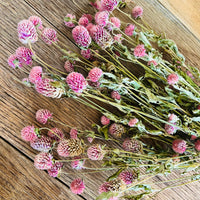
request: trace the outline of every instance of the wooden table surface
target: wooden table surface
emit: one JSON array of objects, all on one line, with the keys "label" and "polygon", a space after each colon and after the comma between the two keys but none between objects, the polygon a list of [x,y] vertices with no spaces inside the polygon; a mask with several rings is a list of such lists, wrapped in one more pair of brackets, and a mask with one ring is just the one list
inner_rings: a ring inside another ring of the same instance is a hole
[{"label": "wooden table surface", "polygon": [[[83,129],[89,129],[91,122],[99,123],[99,113],[85,106],[79,104],[72,99],[62,100],[48,99],[38,94],[32,89],[26,88],[17,82],[16,78],[24,78],[26,74],[10,68],[7,63],[7,57],[14,52],[17,47],[21,46],[17,36],[16,28],[19,21],[33,15],[37,15],[41,17],[45,26],[49,26],[54,28],[58,31],[60,40],[73,49],[76,49],[71,37],[70,32],[63,24],[63,17],[68,13],[75,13],[80,17],[80,11],[70,0],[33,0],[0,0],[0,17],[1,21],[0,36],[0,199],[11,200],[53,199],[68,200],[82,200],[80,199],[94,200],[97,193],[98,186],[108,177],[110,173],[106,172],[99,174],[84,175],[84,180],[87,186],[86,190],[81,196],[73,195],[69,189],[69,184],[75,177],[79,177],[79,173],[72,171],[67,165],[64,170],[74,175],[63,175],[59,178],[52,178],[44,171],[36,170],[33,165],[33,159],[37,152],[30,148],[29,144],[23,141],[20,136],[20,130],[25,126],[31,124],[40,127],[34,120],[35,113],[38,109],[43,108],[49,109],[54,113],[55,118],[72,126],[77,126]],[[166,33],[168,37],[176,41],[181,51],[187,58],[187,62],[199,67],[200,55],[200,0],[134,0],[134,3],[143,6],[145,12],[144,15],[145,20],[149,22],[156,31],[161,31]],[[160,200],[200,200],[200,183],[194,183],[189,185],[167,190],[159,194],[155,199]],[[34,47],[41,56],[50,64],[62,68],[64,62],[58,58],[62,55],[56,49],[50,48],[40,41]],[[77,0],[80,6],[87,9],[87,0]],[[87,165],[95,167],[95,163],[87,163]],[[177,177],[176,173],[172,173],[171,177]],[[66,133],[70,130],[64,129]],[[165,178],[160,177],[163,181]]]}]

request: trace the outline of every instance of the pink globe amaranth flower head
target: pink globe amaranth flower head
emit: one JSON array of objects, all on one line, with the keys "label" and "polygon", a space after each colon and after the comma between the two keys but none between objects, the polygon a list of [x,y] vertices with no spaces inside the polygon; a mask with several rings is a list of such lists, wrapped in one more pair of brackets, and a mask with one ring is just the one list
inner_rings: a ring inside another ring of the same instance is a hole
[{"label": "pink globe amaranth flower head", "polygon": [[133,180],[137,178],[137,174],[135,172],[133,173],[128,171],[124,171],[120,173],[119,177],[126,185],[127,183],[127,185],[132,183],[133,181]]},{"label": "pink globe amaranth flower head", "polygon": [[19,39],[23,44],[27,44],[28,42],[35,43],[38,39],[38,35],[36,29],[34,25],[31,21],[27,20],[23,20],[18,23],[18,35]]},{"label": "pink globe amaranth flower head", "polygon": [[67,72],[70,73],[74,71],[74,65],[72,63],[72,61],[71,63],[68,59],[65,63],[64,67]]},{"label": "pink globe amaranth flower head", "polygon": [[117,197],[111,197],[107,200],[119,200],[119,198]]},{"label": "pink globe amaranth flower head", "polygon": [[123,38],[122,39],[122,34],[118,34],[114,36],[114,41],[120,43],[122,42]]},{"label": "pink globe amaranth flower head", "polygon": [[95,21],[97,25],[104,27],[108,24],[109,18],[109,12],[105,11],[100,11],[99,13],[98,11],[95,15]]},{"label": "pink globe amaranth flower head", "polygon": [[120,28],[121,24],[121,22],[119,18],[115,17],[111,17],[110,20],[112,28],[117,29],[115,28]]},{"label": "pink globe amaranth flower head", "polygon": [[106,125],[110,124],[110,119],[103,115],[100,120],[101,120],[101,124],[104,125]]},{"label": "pink globe amaranth flower head", "polygon": [[78,133],[77,129],[71,129],[69,135],[70,133],[70,138],[75,139],[79,138],[78,137]]},{"label": "pink globe amaranth flower head", "polygon": [[43,29],[42,21],[40,17],[36,16],[30,16],[28,20],[32,22],[36,28],[41,29]]},{"label": "pink globe amaranth flower head", "polygon": [[15,69],[16,68],[21,68],[22,67],[22,63],[20,62],[15,54],[11,54],[13,55],[10,55],[7,61],[8,61],[8,65],[11,67]]},{"label": "pink globe amaranth flower head", "polygon": [[35,156],[34,162],[34,166],[38,169],[42,170],[46,170],[51,169],[51,168],[53,165],[53,160],[52,162],[53,156],[51,154],[43,152],[41,152],[41,153]]},{"label": "pink globe amaranth flower head", "polygon": [[57,42],[58,40],[57,36],[57,32],[53,29],[49,28],[45,28],[42,32],[41,36],[42,40],[47,44],[50,45],[54,42]]},{"label": "pink globe amaranth flower head", "polygon": [[88,59],[92,58],[92,54],[90,49],[85,49],[87,50],[81,50],[81,54],[84,58]]},{"label": "pink globe amaranth flower head", "polygon": [[111,94],[111,98],[118,100],[122,99],[121,98],[121,96],[118,91],[112,91]]},{"label": "pink globe amaranth flower head", "polygon": [[100,194],[104,192],[109,192],[110,190],[109,191],[110,185],[110,183],[108,182],[104,182],[99,188],[99,194]]},{"label": "pink globe amaranth flower head", "polygon": [[96,82],[100,79],[103,74],[103,72],[100,68],[96,67],[92,69],[91,69],[89,73],[88,72],[88,77],[92,82]]},{"label": "pink globe amaranth flower head", "polygon": [[74,180],[73,180],[71,184],[70,185],[70,190],[73,192],[71,193],[78,194],[82,194],[85,188],[84,182],[79,178]]},{"label": "pink globe amaranth flower head", "polygon": [[81,25],[85,27],[89,24],[89,19],[87,17],[83,16],[79,19],[79,22],[78,20],[79,25]]},{"label": "pink globe amaranth flower head", "polygon": [[169,85],[173,85],[177,83],[178,83],[179,79],[178,75],[176,74],[171,74],[167,77],[167,81]]},{"label": "pink globe amaranth flower head", "polygon": [[42,67],[38,66],[36,66],[32,68],[29,74],[29,81],[34,84],[36,84],[38,82],[42,81]]},{"label": "pink globe amaranth flower head", "polygon": [[20,63],[27,65],[32,65],[33,59],[32,61],[33,52],[28,48],[24,47],[20,47],[17,49],[15,54]]},{"label": "pink globe amaranth flower head", "polygon": [[58,128],[55,127],[53,128],[48,131],[48,135],[51,139],[56,141],[59,142],[64,138],[64,134],[62,130]]},{"label": "pink globe amaranth flower head", "polygon": [[131,36],[134,34],[135,26],[132,24],[128,24],[125,29],[125,31],[124,31],[126,35]]},{"label": "pink globe amaranth flower head", "polygon": [[30,141],[30,146],[34,149],[38,151],[47,152],[51,149],[52,145],[52,139],[49,137],[43,136],[40,138],[38,138],[33,141]]},{"label": "pink globe amaranth flower head", "polygon": [[117,6],[119,2],[118,0],[101,0],[100,8],[98,8],[102,11],[109,11],[110,12],[114,10]]},{"label": "pink globe amaranth flower head", "polygon": [[82,74],[77,72],[73,72],[71,73],[67,76],[66,81],[69,86],[74,92],[78,93],[82,93],[83,90],[86,89],[88,84],[87,83],[87,82]]},{"label": "pink globe amaranth flower head", "polygon": [[23,140],[28,141],[32,141],[38,138],[37,133],[36,135],[35,127],[33,126],[28,126],[24,127],[21,131],[21,136]]},{"label": "pink globe amaranth flower head", "polygon": [[195,149],[198,151],[200,151],[200,140],[197,140],[195,143]]},{"label": "pink globe amaranth flower head", "polygon": [[121,137],[125,132],[126,131],[125,127],[121,124],[114,123],[110,125],[109,129],[109,133],[115,137],[117,138],[121,138]]},{"label": "pink globe amaranth flower head", "polygon": [[192,134],[190,140],[196,140],[197,138],[197,136],[193,135]]},{"label": "pink globe amaranth flower head", "polygon": [[89,23],[86,28],[88,31],[90,35],[91,31],[91,30],[93,26],[96,26],[94,24],[90,23]]},{"label": "pink globe amaranth flower head", "polygon": [[130,119],[128,123],[128,124],[130,127],[134,127],[138,122],[139,120],[136,118],[132,118],[134,119]]},{"label": "pink globe amaranth flower head", "polygon": [[172,149],[177,153],[182,154],[186,151],[187,145],[186,146],[186,141],[185,141],[181,139],[177,139],[173,141],[172,145]]},{"label": "pink globe amaranth flower head", "polygon": [[173,126],[168,124],[165,124],[165,131],[169,134],[171,135],[175,133],[177,129],[175,129],[177,128]]},{"label": "pink globe amaranth flower head", "polygon": [[133,8],[132,12],[132,16],[135,18],[141,17],[143,13],[143,8],[139,6],[137,6]]},{"label": "pink globe amaranth flower head", "polygon": [[92,160],[102,160],[104,158],[105,152],[106,151],[102,150],[101,146],[99,144],[95,144],[95,145],[90,146],[87,151],[88,158]]},{"label": "pink globe amaranth flower head", "polygon": [[41,109],[37,111],[36,114],[36,119],[38,122],[42,124],[46,124],[50,118],[51,120],[52,118],[52,114],[49,110],[45,109]]},{"label": "pink globe amaranth flower head", "polygon": [[123,143],[122,146],[125,151],[127,151],[137,153],[141,151],[142,147],[142,146],[140,141],[133,138],[126,138]]},{"label": "pink globe amaranth flower head", "polygon": [[154,65],[152,66],[157,66],[159,64],[154,60],[150,60],[152,61],[148,61],[147,65],[149,66]]},{"label": "pink globe amaranth flower head", "polygon": [[173,123],[177,122],[178,120],[178,116],[172,113],[173,114],[170,114],[168,118],[168,122]]},{"label": "pink globe amaranth flower head", "polygon": [[49,169],[48,170],[48,174],[53,177],[58,177],[59,173],[60,175],[61,170],[63,167],[63,163],[59,162],[55,162],[51,168]]},{"label": "pink globe amaranth flower head", "polygon": [[75,26],[77,27],[73,28],[72,33],[72,35],[76,43],[81,47],[88,48],[91,42],[91,38],[87,29],[83,26]]},{"label": "pink globe amaranth flower head", "polygon": [[82,17],[87,17],[90,23],[93,19],[93,16],[90,14],[83,14]]},{"label": "pink globe amaranth flower head", "polygon": [[143,57],[147,55],[146,53],[146,50],[143,44],[141,45],[137,45],[134,50],[134,56],[136,57],[140,57],[138,58]]},{"label": "pink globe amaranth flower head", "polygon": [[74,28],[75,26],[76,16],[71,14],[67,14],[65,17],[64,22],[66,26],[70,28]]},{"label": "pink globe amaranth flower head", "polygon": [[84,167],[85,161],[84,159],[81,159],[81,157],[74,157],[74,159],[75,160],[71,161],[71,166],[73,169],[80,170],[86,168]]},{"label": "pink globe amaranth flower head", "polygon": [[87,137],[88,142],[91,143],[93,142],[94,138],[90,137]]}]

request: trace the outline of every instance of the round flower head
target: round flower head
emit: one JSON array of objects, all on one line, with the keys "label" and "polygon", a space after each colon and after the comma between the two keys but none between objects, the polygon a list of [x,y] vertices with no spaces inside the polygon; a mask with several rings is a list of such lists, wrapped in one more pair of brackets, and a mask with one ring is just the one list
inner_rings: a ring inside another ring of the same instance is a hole
[{"label": "round flower head", "polygon": [[97,12],[95,15],[95,21],[97,25],[104,27],[106,26],[109,20],[109,13],[106,11],[100,11],[102,12]]},{"label": "round flower head", "polygon": [[172,134],[171,135],[175,133],[177,129],[175,129],[177,128],[173,126],[168,124],[165,124],[165,130],[168,134]]},{"label": "round flower head", "polygon": [[86,28],[88,30],[89,34],[90,34],[92,27],[96,25],[93,25],[95,24],[89,23]]},{"label": "round flower head", "polygon": [[132,24],[128,24],[126,28],[125,29],[125,34],[129,36],[132,36],[134,32],[135,26]]},{"label": "round flower head", "polygon": [[135,139],[131,138],[132,139],[128,138],[124,140],[123,145],[122,145],[124,150],[127,151],[137,153],[141,151],[142,147],[142,146],[141,142]]},{"label": "round flower head", "polygon": [[70,132],[70,138],[75,139],[79,138],[78,137],[78,135],[77,137],[78,133],[77,129],[71,129]]},{"label": "round flower head", "polygon": [[64,67],[67,72],[70,73],[74,71],[74,66],[68,59],[65,63]]},{"label": "round flower head", "polygon": [[15,69],[16,68],[21,68],[22,66],[22,65],[15,54],[14,54],[10,55],[10,57],[8,59],[8,65],[13,68]]},{"label": "round flower head", "polygon": [[200,151],[200,140],[197,140],[195,143],[195,149],[198,151]]},{"label": "round flower head", "polygon": [[143,57],[147,55],[146,53],[146,49],[145,49],[144,45],[137,45],[134,50],[134,56],[137,57]]},{"label": "round flower head", "polygon": [[76,20],[76,16],[71,14],[67,14],[65,17],[64,22],[67,27],[71,28],[75,27],[75,23],[74,23]]},{"label": "round flower head", "polygon": [[168,122],[173,123],[177,122],[178,120],[178,119],[177,115],[176,115],[172,113],[173,114],[170,114],[168,118]]},{"label": "round flower head", "polygon": [[59,142],[60,142],[60,139],[61,141],[64,137],[64,134],[62,130],[58,128],[54,127],[56,128],[53,128],[48,131],[48,135],[51,139],[56,141]]},{"label": "round flower head", "polygon": [[85,188],[84,182],[79,178],[74,180],[73,180],[71,184],[70,183],[70,188],[72,192],[72,193],[77,194],[82,194]]},{"label": "round flower head", "polygon": [[28,141],[32,141],[36,139],[37,139],[37,134],[36,134],[34,126],[26,126],[28,127],[24,127],[21,131],[21,136],[23,140]]},{"label": "round flower head", "polygon": [[82,18],[83,17],[87,17],[90,23],[93,19],[93,16],[90,14],[83,14]]},{"label": "round flower head", "polygon": [[121,96],[118,91],[112,91],[111,93],[111,97],[114,99],[119,100],[121,99]]},{"label": "round flower head", "polygon": [[38,82],[42,81],[42,67],[38,66],[36,66],[32,68],[29,74],[29,81],[34,84],[36,84]]},{"label": "round flower head", "polygon": [[53,156],[51,154],[43,152],[39,153],[41,154],[36,155],[34,161],[34,165],[37,169],[44,170],[51,169],[51,168],[53,165],[53,160],[52,162]]},{"label": "round flower head", "polygon": [[133,8],[132,12],[132,16],[135,18],[141,17],[143,13],[143,8],[139,6],[137,6]]},{"label": "round flower head", "polygon": [[93,142],[94,138],[90,137],[87,137],[88,142],[91,143]]},{"label": "round flower head", "polygon": [[49,118],[50,120],[52,118],[52,114],[49,110],[45,109],[41,109],[37,111],[36,114],[36,119],[39,123],[44,124],[46,124]]},{"label": "round flower head", "polygon": [[180,154],[184,153],[187,147],[186,145],[186,141],[185,141],[181,139],[178,139],[174,140],[172,144],[172,148],[175,152]]},{"label": "round flower head", "polygon": [[197,138],[197,136],[193,135],[192,134],[190,140],[196,140]]},{"label": "round flower head", "polygon": [[78,20],[79,25],[81,25],[85,27],[89,24],[89,19],[87,17],[83,16],[79,19],[79,22]]},{"label": "round flower head", "polygon": [[34,25],[36,28],[43,29],[42,22],[41,18],[37,16],[30,16],[29,18],[29,22],[30,20]]},{"label": "round flower head", "polygon": [[80,156],[78,155],[82,154],[83,150],[81,143],[81,141],[77,139],[74,139],[70,138],[72,139],[63,140],[58,144],[57,151],[60,156],[65,157],[69,157]]},{"label": "round flower head", "polygon": [[60,175],[61,170],[63,167],[63,163],[59,162],[55,162],[51,168],[49,169],[48,170],[48,174],[53,177],[58,177],[59,173]]},{"label": "round flower head", "polygon": [[76,26],[72,31],[72,35],[76,43],[81,47],[88,48],[88,46],[89,46],[91,42],[91,38],[87,29],[83,26]]},{"label": "round flower head", "polygon": [[179,79],[178,75],[176,74],[171,74],[167,77],[167,81],[169,85],[173,85],[177,83],[178,83]]},{"label": "round flower head", "polygon": [[49,45],[50,45],[54,42],[57,42],[58,41],[56,33],[57,35],[57,32],[53,29],[49,28],[45,28],[42,32],[41,37],[44,42]]},{"label": "round flower head", "polygon": [[100,79],[103,74],[103,72],[100,68],[96,67],[92,69],[91,69],[89,73],[88,72],[88,77],[92,82],[96,82]]},{"label": "round flower head", "polygon": [[125,133],[125,129],[123,125],[114,123],[109,127],[109,133],[114,136],[114,137],[119,138]]},{"label": "round flower head", "polygon": [[67,76],[66,81],[69,86],[74,92],[78,93],[82,93],[83,90],[87,88],[87,82],[82,74],[77,72],[73,72],[71,73]]},{"label": "round flower head", "polygon": [[81,50],[81,54],[84,58],[89,59],[92,57],[91,50],[89,49],[85,50]]},{"label": "round flower head", "polygon": [[110,12],[114,10],[118,4],[118,0],[101,0],[100,9],[102,11],[109,11]]},{"label": "round flower head", "polygon": [[110,123],[110,119],[105,116],[102,116],[101,119],[101,124],[104,125],[108,125]]},{"label": "round flower head", "polygon": [[123,188],[124,190],[124,186],[125,186],[121,179],[119,178],[115,179],[114,179],[110,181],[106,182],[105,182],[100,186],[99,191],[100,195],[102,192],[110,192],[108,191],[113,192],[118,192],[122,190]]},{"label": "round flower head", "polygon": [[133,171],[134,172],[124,171],[120,173],[119,178],[126,184],[131,184],[135,178],[136,180],[137,178],[137,173]]},{"label": "round flower head", "polygon": [[104,182],[99,188],[99,194],[103,193],[104,192],[109,192],[109,186],[110,186],[109,182]]},{"label": "round flower head", "polygon": [[79,170],[84,169],[85,160],[84,160],[79,157],[74,157],[74,159],[75,160],[71,161],[71,167],[74,169]]},{"label": "round flower head", "polygon": [[112,17],[111,16],[110,21],[112,24],[111,26],[114,28],[120,28],[121,24],[120,19],[116,17]]},{"label": "round flower head", "polygon": [[27,20],[23,20],[18,23],[18,35],[19,39],[23,44],[27,44],[29,42],[33,43],[37,41],[38,39],[38,35],[37,33],[34,25],[31,21]]},{"label": "round flower head", "polygon": [[102,149],[100,145],[96,144],[97,145],[93,145],[88,148],[87,153],[89,159],[94,160],[102,160],[105,154],[105,153]]},{"label": "round flower head", "polygon": [[149,66],[154,65],[152,66],[157,66],[159,64],[154,60],[150,60],[152,61],[148,61],[147,65]]},{"label": "round flower head", "polygon": [[40,137],[42,138],[38,138],[33,141],[30,142],[30,146],[34,149],[38,151],[48,152],[51,148],[52,146],[52,142],[51,138],[44,136]]},{"label": "round flower head", "polygon": [[136,118],[132,118],[134,119],[130,119],[128,123],[128,124],[130,127],[134,127],[138,122],[139,120]]},{"label": "round flower head", "polygon": [[20,63],[27,65],[32,65],[32,61],[33,63],[32,59],[33,53],[29,48],[24,47],[20,47],[16,50],[16,54],[15,54]]}]

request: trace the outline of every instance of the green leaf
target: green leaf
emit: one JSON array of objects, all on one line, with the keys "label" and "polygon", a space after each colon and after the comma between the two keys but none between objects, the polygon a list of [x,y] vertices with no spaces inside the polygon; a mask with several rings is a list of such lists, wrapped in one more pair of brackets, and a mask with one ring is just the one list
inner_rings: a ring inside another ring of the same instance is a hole
[{"label": "green leaf", "polygon": [[123,168],[120,169],[115,173],[109,177],[106,181],[110,181],[118,177],[120,173],[125,169]]}]

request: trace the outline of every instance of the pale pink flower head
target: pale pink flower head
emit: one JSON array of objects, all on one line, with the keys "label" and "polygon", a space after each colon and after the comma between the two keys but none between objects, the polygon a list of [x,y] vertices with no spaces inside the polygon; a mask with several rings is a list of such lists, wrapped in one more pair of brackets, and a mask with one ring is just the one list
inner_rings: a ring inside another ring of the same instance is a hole
[{"label": "pale pink flower head", "polygon": [[77,27],[73,28],[72,33],[72,35],[76,43],[81,47],[88,48],[88,46],[89,46],[91,42],[91,38],[87,29],[83,26],[75,26]]},{"label": "pale pink flower head", "polygon": [[115,196],[116,197],[111,197],[107,200],[119,200],[119,198]]},{"label": "pale pink flower head", "polygon": [[49,110],[45,109],[41,109],[37,111],[36,114],[36,119],[38,122],[42,124],[46,124],[50,118],[51,120],[52,118],[52,114]]},{"label": "pale pink flower head", "polygon": [[134,119],[130,119],[128,123],[128,124],[130,127],[134,127],[138,122],[139,120],[136,118],[132,118]]},{"label": "pale pink flower head", "polygon": [[42,170],[46,170],[51,169],[51,168],[53,165],[53,160],[52,162],[53,156],[51,154],[43,152],[41,152],[41,153],[35,156],[34,162],[34,166],[38,169]]},{"label": "pale pink flower head", "polygon": [[15,69],[16,68],[21,68],[22,66],[22,64],[19,60],[15,54],[14,54],[10,55],[10,56],[7,61],[8,61],[8,65],[11,67]]},{"label": "pale pink flower head", "polygon": [[149,66],[154,65],[152,66],[157,66],[159,64],[154,60],[150,60],[152,61],[148,61],[147,65]]},{"label": "pale pink flower head", "polygon": [[92,82],[96,82],[100,79],[103,74],[103,72],[100,68],[96,67],[92,69],[91,69],[89,73],[88,72],[88,77]]},{"label": "pale pink flower head", "polygon": [[169,134],[171,135],[175,133],[177,129],[175,129],[177,128],[173,126],[168,124],[165,124],[165,131]]},{"label": "pale pink flower head", "polygon": [[120,173],[119,177],[124,183],[128,185],[129,184],[133,183],[133,180],[137,178],[137,174],[134,172],[124,171]]},{"label": "pale pink flower head", "polygon": [[43,136],[40,138],[38,138],[33,141],[30,141],[30,146],[34,149],[38,151],[47,152],[51,149],[52,145],[52,139],[49,137]]},{"label": "pale pink flower head", "polygon": [[87,137],[88,142],[91,143],[93,142],[94,138],[90,137]]},{"label": "pale pink flower head", "polygon": [[110,125],[109,129],[109,133],[115,137],[117,138],[121,138],[121,137],[125,132],[126,131],[124,126],[121,124],[114,123]]},{"label": "pale pink flower head", "polygon": [[110,119],[103,115],[101,118],[101,124],[104,125],[108,125],[110,123]]},{"label": "pale pink flower head", "polygon": [[178,83],[179,79],[178,75],[176,74],[171,74],[167,77],[167,81],[169,85],[173,85],[177,83]]},{"label": "pale pink flower head", "polygon": [[48,174],[53,177],[58,177],[63,167],[63,163],[59,162],[55,162],[51,168],[49,169],[48,170]]},{"label": "pale pink flower head", "polygon": [[86,28],[88,31],[90,35],[91,33],[92,27],[96,25],[93,25],[95,24],[89,23]]},{"label": "pale pink flower head", "polygon": [[83,50],[82,48],[81,53],[81,54],[84,58],[88,59],[92,58],[92,54],[90,49]]},{"label": "pale pink flower head", "polygon": [[90,6],[91,5],[98,10],[100,10],[101,6],[101,0],[96,0],[96,2],[90,2]]},{"label": "pale pink flower head", "polygon": [[118,34],[114,36],[114,41],[120,43],[122,42],[123,38],[122,39],[122,34]]},{"label": "pale pink flower head", "polygon": [[67,76],[66,81],[69,86],[74,92],[78,93],[82,93],[83,90],[87,88],[87,82],[82,74],[77,72],[73,72],[71,73]]},{"label": "pale pink flower head", "polygon": [[116,17],[112,17],[111,16],[110,21],[112,24],[111,25],[114,29],[119,28],[120,28],[121,24],[121,22],[119,18]]},{"label": "pale pink flower head", "polygon": [[66,26],[70,28],[74,28],[75,26],[76,16],[71,14],[67,14],[65,17],[64,22]]},{"label": "pale pink flower head", "polygon": [[45,28],[42,32],[41,36],[42,40],[47,44],[50,45],[54,42],[57,42],[58,40],[57,36],[57,32],[53,29],[49,28]]},{"label": "pale pink flower head", "polygon": [[141,17],[143,13],[143,8],[139,6],[137,6],[133,8],[132,12],[132,16],[135,18]]},{"label": "pale pink flower head", "polygon": [[36,84],[38,82],[42,81],[42,67],[38,66],[36,66],[32,68],[29,74],[29,81],[34,84]]},{"label": "pale pink flower head", "polygon": [[93,19],[93,16],[90,14],[83,14],[82,18],[83,17],[87,17],[90,23]]},{"label": "pale pink flower head", "polygon": [[196,140],[197,138],[197,136],[193,135],[192,134],[190,140]]},{"label": "pale pink flower head", "polygon": [[71,129],[69,135],[70,133],[70,138],[75,139],[79,138],[78,137],[78,133],[77,129]]},{"label": "pale pink flower head", "polygon": [[81,25],[85,27],[89,24],[89,19],[87,17],[83,16],[79,19],[79,22],[78,20],[79,25]]},{"label": "pale pink flower head", "polygon": [[112,11],[116,8],[118,4],[118,0],[101,0],[100,9],[102,11],[107,11],[111,12]]},{"label": "pale pink flower head", "polygon": [[35,128],[34,126],[26,126],[28,127],[24,127],[21,131],[21,136],[23,140],[28,141],[32,141],[38,138],[36,133]]},{"label": "pale pink flower head", "polygon": [[134,50],[134,56],[136,57],[140,57],[138,58],[143,57],[147,55],[146,53],[146,50],[143,44],[141,45],[137,45]]},{"label": "pale pink flower head", "polygon": [[121,96],[118,91],[112,91],[111,94],[111,98],[118,100],[122,99],[121,98]]},{"label": "pale pink flower head", "polygon": [[70,183],[70,188],[72,192],[72,193],[77,194],[82,194],[85,188],[84,182],[79,178],[74,180],[73,180],[71,184]]},{"label": "pale pink flower head", "polygon": [[186,141],[181,139],[177,139],[173,141],[172,145],[172,149],[177,153],[182,154],[186,151],[187,145],[186,146]]},{"label": "pale pink flower head", "polygon": [[100,11],[102,12],[97,12],[95,15],[95,21],[97,25],[104,27],[108,24],[109,18],[109,12],[105,11]]},{"label": "pale pink flower head", "polygon": [[27,65],[32,65],[32,61],[33,63],[32,59],[33,53],[29,48],[23,47],[19,47],[16,51],[16,52],[15,54],[20,63]]},{"label": "pale pink flower head", "polygon": [[141,142],[133,138],[129,139],[131,138],[126,138],[128,139],[125,139],[122,145],[124,150],[127,151],[131,152],[136,153],[140,152],[142,148]]},{"label": "pale pink flower head", "polygon": [[135,26],[132,24],[128,24],[125,29],[125,34],[129,36],[132,36],[134,34]]},{"label": "pale pink flower head", "polygon": [[28,42],[35,43],[38,39],[38,35],[36,29],[34,25],[31,21],[27,20],[23,20],[18,23],[18,35],[19,39],[23,44],[27,44]]},{"label": "pale pink flower head", "polygon": [[56,141],[59,142],[64,138],[64,134],[62,130],[58,128],[55,127],[53,128],[48,131],[48,135],[51,139]]},{"label": "pale pink flower head", "polygon": [[73,159],[75,160],[71,161],[71,166],[73,169],[80,170],[86,168],[84,167],[85,161],[84,159],[81,159],[81,157],[74,157]]},{"label": "pale pink flower head", "polygon": [[72,63],[72,61],[71,63],[68,59],[65,63],[64,67],[67,72],[70,73],[74,71],[74,65]]},{"label": "pale pink flower head", "polygon": [[35,27],[39,29],[43,29],[42,21],[40,17],[36,16],[31,16],[29,17],[29,21],[31,21],[34,25]]},{"label": "pale pink flower head", "polygon": [[197,140],[195,143],[195,149],[198,151],[200,151],[200,140]]},{"label": "pale pink flower head", "polygon": [[177,122],[178,120],[178,116],[172,113],[173,114],[170,114],[168,118],[168,122],[173,123]]},{"label": "pale pink flower head", "polygon": [[101,147],[99,144],[95,144],[95,145],[90,146],[87,151],[88,158],[92,160],[102,160],[104,158],[105,152]]}]

